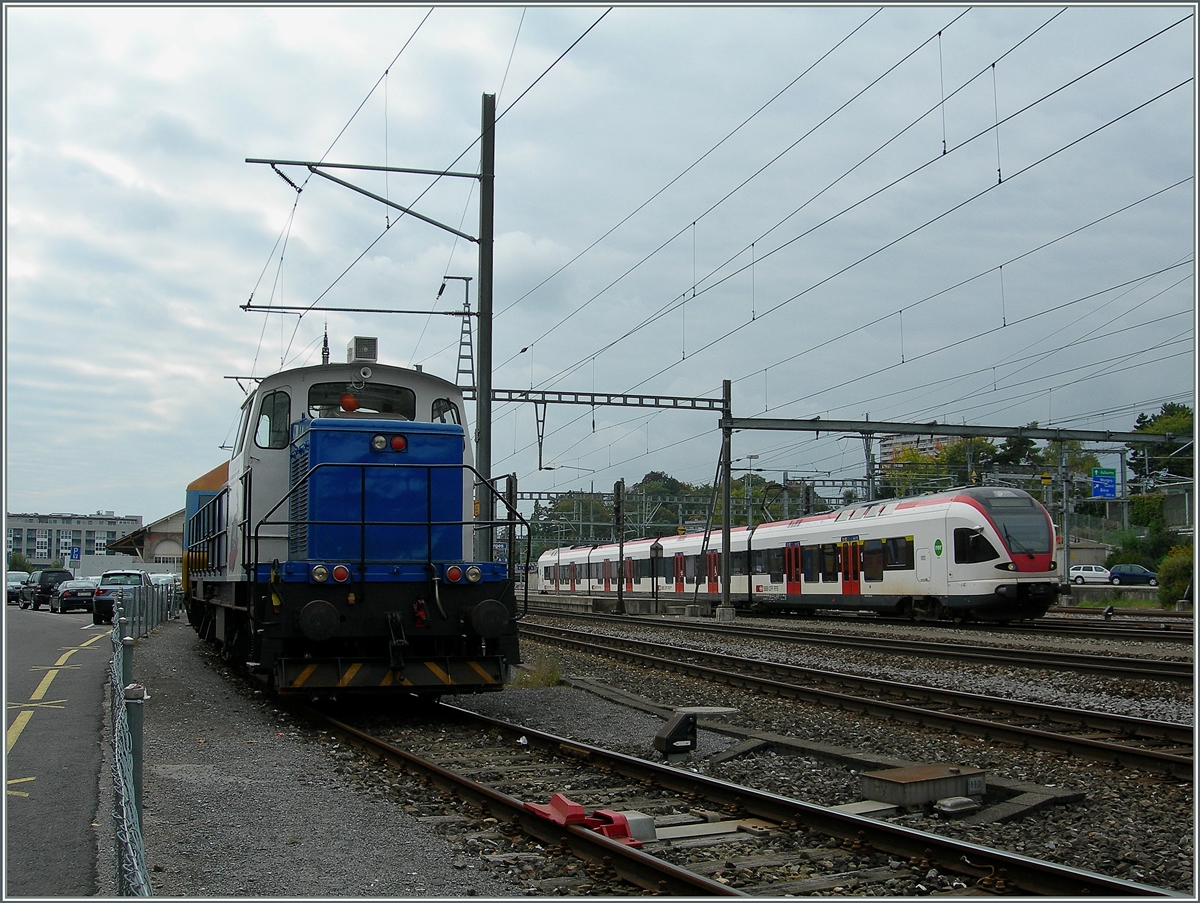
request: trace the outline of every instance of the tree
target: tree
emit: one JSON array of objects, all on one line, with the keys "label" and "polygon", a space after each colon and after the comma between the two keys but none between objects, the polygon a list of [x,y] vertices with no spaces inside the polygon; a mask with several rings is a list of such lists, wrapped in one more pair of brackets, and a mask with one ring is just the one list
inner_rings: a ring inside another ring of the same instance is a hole
[{"label": "tree", "polygon": [[[1194,470],[1194,448],[1189,445],[1185,447],[1182,442],[1128,445],[1130,451],[1129,460],[1133,471],[1141,477],[1146,488],[1148,483],[1172,476],[1191,480]],[[1167,402],[1162,405],[1159,413],[1151,416],[1142,413],[1136,418],[1134,431],[1158,434],[1171,434],[1178,437],[1192,436],[1194,419],[1192,407],[1174,402]]]},{"label": "tree", "polygon": [[1194,579],[1194,545],[1189,545],[1173,547],[1157,568],[1159,581],[1158,600],[1161,606],[1167,607],[1184,598],[1185,591]]},{"label": "tree", "polygon": [[983,438],[969,438],[953,442],[940,446],[936,458],[937,463],[951,479],[954,485],[965,485],[978,482],[978,474],[987,469],[992,469],[997,459],[997,449],[990,439]]},{"label": "tree", "polygon": [[[1042,451],[1033,439],[1023,436],[1021,437],[1008,437],[996,452],[995,461],[996,465],[1019,466],[1043,466],[1044,462]],[[1026,429],[1038,429],[1038,421],[1027,424]]]},{"label": "tree", "polygon": [[14,552],[9,555],[7,570],[16,571],[33,572],[35,569],[22,553],[18,552]]}]

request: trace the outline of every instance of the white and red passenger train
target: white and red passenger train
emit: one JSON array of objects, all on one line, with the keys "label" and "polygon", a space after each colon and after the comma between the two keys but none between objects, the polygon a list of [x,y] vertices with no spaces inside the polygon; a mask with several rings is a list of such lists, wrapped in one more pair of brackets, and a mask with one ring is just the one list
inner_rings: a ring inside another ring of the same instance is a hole
[{"label": "white and red passenger train", "polygon": [[[732,529],[730,597],[734,607],[811,613],[820,610],[863,611],[921,618],[1003,622],[1041,617],[1061,593],[1071,592],[1055,560],[1055,529],[1047,510],[1026,491],[1001,487],[971,487],[923,496],[881,500],[802,518]],[[615,595],[619,579],[625,596],[691,603],[693,597],[715,604],[720,594],[720,533],[713,532],[705,549],[703,533],[654,537],[625,542],[623,563],[618,563],[617,544],[578,546],[548,550],[538,560],[539,590],[561,594]],[[661,545],[661,558],[651,550]]]}]

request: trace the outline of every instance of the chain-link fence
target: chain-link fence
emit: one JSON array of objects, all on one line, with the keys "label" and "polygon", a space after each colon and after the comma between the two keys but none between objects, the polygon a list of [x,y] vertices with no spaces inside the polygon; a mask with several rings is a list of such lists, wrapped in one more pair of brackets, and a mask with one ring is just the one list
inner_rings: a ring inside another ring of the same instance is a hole
[{"label": "chain-link fence", "polygon": [[142,725],[144,701],[149,697],[144,688],[133,681],[133,651],[136,637],[147,637],[151,629],[169,618],[178,617],[180,596],[173,584],[131,588],[122,591],[115,611],[112,635],[113,656],[110,663],[109,680],[111,696],[113,750],[113,818],[116,846],[116,874],[118,894],[122,896],[153,896],[147,867],[141,825],[142,769]]}]

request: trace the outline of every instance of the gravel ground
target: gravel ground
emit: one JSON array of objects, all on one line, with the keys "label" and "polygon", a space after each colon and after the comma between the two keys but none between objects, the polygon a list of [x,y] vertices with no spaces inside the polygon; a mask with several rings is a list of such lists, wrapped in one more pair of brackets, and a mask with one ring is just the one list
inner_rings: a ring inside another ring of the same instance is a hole
[{"label": "gravel ground", "polygon": [[[135,648],[134,678],[147,686],[144,820],[148,863],[156,896],[353,897],[516,897],[538,892],[514,864],[487,859],[472,836],[439,834],[432,826],[457,809],[404,778],[381,782],[379,768],[290,716],[224,667],[183,620],[164,624]],[[910,762],[942,762],[986,768],[990,775],[1084,792],[1084,801],[1034,813],[1009,823],[971,826],[915,814],[903,824],[1194,895],[1193,786],[1187,782],[893,724],[618,664],[600,657],[565,652],[530,642],[523,645],[526,661],[569,677],[597,679],[662,706],[708,705],[737,707],[732,723]],[[652,741],[661,720],[566,686],[538,686],[458,699],[458,704],[559,735],[657,760]],[[811,757],[761,753],[710,764],[709,757],[733,743],[729,737],[701,730],[697,752],[685,767],[816,803],[836,804],[858,800],[858,778],[852,767]],[[1190,693],[1156,685],[1132,691],[1099,680],[1082,695],[1092,700],[1158,698],[1171,712],[1190,713]],[[110,803],[106,767],[96,821],[101,895],[114,895]],[[871,667],[902,669],[915,682],[933,683],[943,666],[920,659],[887,662],[881,657]],[[1046,672],[1033,683],[1080,695],[1063,674]],[[1031,677],[1010,679],[1014,696],[1027,694]],[[847,670],[843,653],[816,652],[837,660],[837,670]],[[1006,680],[999,668],[988,680]]]},{"label": "gravel ground", "polygon": [[[668,707],[709,705],[737,707],[739,713],[725,717],[728,722],[801,739],[914,763],[942,763],[984,768],[991,776],[1085,793],[1083,801],[1034,812],[1014,821],[972,826],[919,813],[900,817],[900,824],[1183,893],[1194,895],[1194,796],[1192,783],[1040,751],[988,744],[977,738],[917,729],[864,716],[841,714],[807,704],[755,694],[671,674],[660,674],[595,656],[572,653],[530,642],[523,645],[523,656],[545,672],[593,679]],[[540,729],[649,758],[658,758],[651,745],[653,734],[640,718],[615,714],[603,700],[588,700],[582,691],[557,688],[536,691],[511,689],[503,694],[468,698],[460,705]],[[699,749],[687,766],[720,778],[825,805],[836,805],[861,799],[856,768],[811,757],[770,754],[742,757],[710,766],[706,758],[721,747],[722,737],[706,741],[701,731]],[[919,670],[918,659],[906,664]]]},{"label": "gravel ground", "polygon": [[[470,855],[409,813],[377,783],[367,786],[357,779],[358,756],[321,738],[254,691],[244,680],[230,675],[183,619],[164,623],[134,648],[134,676],[152,696],[145,709],[143,819],[147,861],[155,896],[224,897],[514,897],[525,893],[504,871]],[[111,796],[106,766],[96,826],[101,897],[116,895],[112,847]]]}]

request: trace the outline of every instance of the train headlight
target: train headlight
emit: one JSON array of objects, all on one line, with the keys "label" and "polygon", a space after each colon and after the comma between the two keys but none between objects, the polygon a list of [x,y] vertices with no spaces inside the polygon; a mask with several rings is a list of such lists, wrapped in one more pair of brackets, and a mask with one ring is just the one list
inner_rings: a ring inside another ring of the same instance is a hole
[{"label": "train headlight", "polygon": [[380,435],[374,435],[371,440],[371,445],[374,450],[378,451],[382,451],[387,447],[388,443],[387,437]]},{"label": "train headlight", "polygon": [[350,576],[350,571],[345,565],[336,565],[332,571],[332,575],[335,582],[342,583],[346,582]]},{"label": "train headlight", "polygon": [[467,567],[466,572],[467,581],[471,583],[476,583],[480,581],[482,577],[482,571],[478,566],[472,565]]},{"label": "train headlight", "polygon": [[311,570],[310,575],[313,581],[319,583],[323,583],[327,581],[329,576],[329,571],[327,567],[323,565],[316,565]]},{"label": "train headlight", "polygon": [[463,574],[462,569],[456,565],[452,565],[445,570],[445,577],[448,582],[458,582],[462,580]]}]

